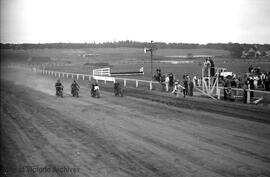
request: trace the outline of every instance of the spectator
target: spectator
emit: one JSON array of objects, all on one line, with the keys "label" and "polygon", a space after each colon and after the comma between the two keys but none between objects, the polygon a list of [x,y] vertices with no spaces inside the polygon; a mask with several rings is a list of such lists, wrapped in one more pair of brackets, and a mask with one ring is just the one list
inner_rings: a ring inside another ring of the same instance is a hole
[{"label": "spectator", "polygon": [[[252,78],[251,76],[249,81],[250,87],[250,89],[253,90],[255,89],[254,80],[253,76]],[[251,91],[250,94],[250,98],[253,98],[254,96],[254,91]]]},{"label": "spectator", "polygon": [[201,87],[202,85],[202,78],[198,78],[198,86]]},{"label": "spectator", "polygon": [[268,72],[265,77],[264,83],[265,87],[265,91],[270,91],[270,73]]},{"label": "spectator", "polygon": [[253,66],[251,64],[248,69],[248,72],[251,73],[253,72]]},{"label": "spectator", "polygon": [[204,76],[207,77],[209,76],[208,70],[210,69],[211,65],[211,64],[208,58],[206,58],[204,64]]},{"label": "spectator", "polygon": [[231,83],[229,79],[227,78],[225,78],[223,83],[224,89],[224,100],[227,100],[229,98],[230,100],[231,92]]},{"label": "spectator", "polygon": [[169,87],[173,87],[174,83],[174,77],[172,73],[170,73],[169,76]]},{"label": "spectator", "polygon": [[164,73],[161,77],[160,84],[161,82],[162,90],[165,91],[166,91],[166,86],[165,81],[166,77]]},{"label": "spectator", "polygon": [[193,79],[194,86],[198,86],[198,80],[196,76],[194,76]]},{"label": "spectator", "polygon": [[194,84],[189,78],[189,96],[193,96],[193,92]]},{"label": "spectator", "polygon": [[243,101],[246,105],[247,103],[247,89],[249,89],[249,80],[248,80],[244,83],[243,89],[244,89]]},{"label": "spectator", "polygon": [[169,90],[169,82],[170,80],[168,74],[165,78],[165,79],[166,92],[170,91]]},{"label": "spectator", "polygon": [[[172,93],[176,95],[176,97],[180,97],[179,96],[181,92],[181,89],[184,94],[184,91],[185,88],[184,87],[180,85],[179,81],[177,80],[174,85],[174,87]],[[186,96],[184,95],[183,95],[184,97]]]},{"label": "spectator", "polygon": [[209,57],[210,69],[210,75],[211,77],[215,76],[215,67],[214,62],[212,58],[213,57]]},{"label": "spectator", "polygon": [[184,94],[184,98],[188,93],[188,82],[186,78],[183,83],[184,83],[184,88],[183,92]]}]

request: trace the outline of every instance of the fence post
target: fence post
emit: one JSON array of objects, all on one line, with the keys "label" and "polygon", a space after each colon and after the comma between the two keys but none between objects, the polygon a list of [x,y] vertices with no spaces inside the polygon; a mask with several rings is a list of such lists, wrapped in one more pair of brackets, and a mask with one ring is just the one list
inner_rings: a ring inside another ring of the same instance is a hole
[{"label": "fence post", "polygon": [[247,89],[247,104],[250,104],[250,91],[251,90]]},{"label": "fence post", "polygon": [[77,74],[77,80],[79,80],[79,74]]},{"label": "fence post", "polygon": [[153,86],[151,81],[150,84],[150,90],[152,90],[152,86]]},{"label": "fence post", "polygon": [[71,74],[72,80],[74,76],[72,75],[74,74]]},{"label": "fence post", "polygon": [[138,87],[138,80],[136,80],[136,87]]},{"label": "fence post", "polygon": [[83,73],[82,77],[83,75],[82,79],[85,80],[85,75]]},{"label": "fence post", "polygon": [[91,81],[91,75],[87,76],[89,77],[89,81]]},{"label": "fence post", "polygon": [[126,87],[126,79],[124,79],[124,87]]},{"label": "fence post", "polygon": [[220,99],[220,88],[217,88],[217,97],[219,101]]}]

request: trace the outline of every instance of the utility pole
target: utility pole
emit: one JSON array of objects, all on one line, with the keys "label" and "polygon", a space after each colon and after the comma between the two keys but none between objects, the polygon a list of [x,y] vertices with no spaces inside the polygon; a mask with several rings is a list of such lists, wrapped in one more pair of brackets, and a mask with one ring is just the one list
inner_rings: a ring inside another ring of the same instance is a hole
[{"label": "utility pole", "polygon": [[151,41],[150,54],[151,52],[151,80],[153,77],[153,65],[152,67],[153,60],[152,62],[153,58],[153,41]]},{"label": "utility pole", "polygon": [[153,76],[153,52],[158,49],[153,46],[154,41],[151,40],[151,44],[150,48],[146,48],[144,49],[144,53],[149,52],[150,52],[151,56],[151,62],[150,60],[151,70],[151,80]]}]

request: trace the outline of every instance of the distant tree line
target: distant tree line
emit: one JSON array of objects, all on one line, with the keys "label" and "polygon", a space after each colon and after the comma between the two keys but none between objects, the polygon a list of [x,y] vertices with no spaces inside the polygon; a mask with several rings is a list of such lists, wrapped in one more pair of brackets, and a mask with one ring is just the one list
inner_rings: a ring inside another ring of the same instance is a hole
[{"label": "distant tree line", "polygon": [[[140,42],[128,40],[124,41],[110,42],[98,43],[94,43],[96,42],[90,43],[45,43],[33,44],[29,43],[21,44],[11,44],[7,43],[3,44],[1,42],[0,47],[2,49],[21,49],[25,50],[30,49],[46,49],[44,48],[51,49],[72,49],[95,48],[117,48],[121,47],[132,48],[139,48],[150,47],[152,43],[148,42]],[[255,46],[261,51],[270,51],[270,44],[250,44],[228,43],[210,43],[206,44],[186,43],[171,43],[159,42],[155,42],[154,44],[156,48],[163,49],[197,49],[204,48],[215,49],[226,50],[230,51],[232,57],[241,57],[242,53],[245,49],[251,48]]]}]

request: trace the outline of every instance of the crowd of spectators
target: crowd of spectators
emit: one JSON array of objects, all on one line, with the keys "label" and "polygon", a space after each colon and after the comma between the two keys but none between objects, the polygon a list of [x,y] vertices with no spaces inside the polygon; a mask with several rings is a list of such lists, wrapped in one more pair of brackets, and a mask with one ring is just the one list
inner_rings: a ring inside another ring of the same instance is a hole
[{"label": "crowd of spectators", "polygon": [[[221,82],[222,81],[224,89],[224,100],[231,99],[231,95],[233,94],[231,88],[240,88],[244,90],[243,99],[244,103],[247,103],[247,89],[253,90],[257,90],[270,91],[270,72],[262,72],[260,68],[258,67],[254,68],[251,64],[248,69],[248,72],[241,76],[236,76],[238,75],[234,74],[231,76],[227,76],[226,78],[222,78]],[[254,91],[250,91],[250,98],[254,98]]]},{"label": "crowd of spectators", "polygon": [[238,75],[234,74],[231,76],[227,76],[226,78],[222,78],[223,86],[225,87],[244,88],[245,84],[246,85],[251,89],[254,90],[258,89],[259,90],[270,91],[270,72],[262,72],[260,68],[259,67],[253,68],[253,66],[251,64],[249,68],[248,67],[248,72],[241,76],[242,75]]},{"label": "crowd of spectators", "polygon": [[[164,92],[170,92],[178,96],[182,93],[184,97],[187,96],[193,96],[194,82],[195,84],[194,77],[192,80],[189,75],[183,75],[183,83],[181,84],[174,74],[170,73],[166,74],[167,73],[163,74],[162,75],[160,67],[156,71],[156,76],[155,74],[154,78],[161,83]],[[196,83],[198,83],[197,79],[196,78]]]},{"label": "crowd of spectators", "polygon": [[[224,100],[231,99],[232,92],[233,92],[231,88],[238,88],[243,89],[244,93],[244,103],[247,99],[247,89],[255,90],[259,90],[270,91],[270,72],[262,72],[259,67],[254,67],[250,65],[248,72],[242,75],[238,75],[234,74],[224,77],[220,77],[219,82],[224,88]],[[193,96],[194,87],[202,87],[202,79],[195,76],[192,78],[188,75],[183,75],[183,81],[181,84],[176,78],[174,74],[170,73],[166,74],[162,74],[160,68],[156,70],[157,74],[154,76],[156,80],[160,82],[164,91],[173,93],[177,95],[180,93],[182,93],[184,97],[188,95],[189,96]],[[206,58],[204,65],[204,73],[206,77],[210,74],[211,77],[215,76],[215,67],[212,58]],[[254,92],[250,90],[250,97],[253,98],[254,96]]]}]

